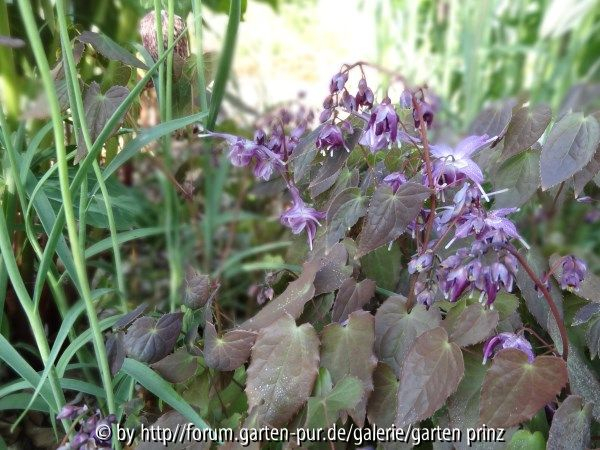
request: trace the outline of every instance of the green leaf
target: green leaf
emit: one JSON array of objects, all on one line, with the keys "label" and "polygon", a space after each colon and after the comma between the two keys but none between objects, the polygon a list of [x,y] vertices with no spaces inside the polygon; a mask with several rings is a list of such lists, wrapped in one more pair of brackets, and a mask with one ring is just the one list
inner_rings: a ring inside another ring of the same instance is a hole
[{"label": "green leaf", "polygon": [[600,126],[593,116],[584,117],[583,113],[570,113],[557,122],[550,132],[542,150],[540,161],[540,170],[542,182],[542,189],[546,190],[566,180],[585,167],[589,162],[594,154],[600,138]]},{"label": "green leaf", "polygon": [[425,332],[438,327],[441,321],[441,314],[438,308],[434,306],[427,310],[423,305],[417,304],[408,313],[406,309],[406,299],[398,294],[388,298],[379,308],[375,316],[375,333],[376,337],[375,350],[380,360],[390,365],[399,377],[401,367],[411,346],[417,338]]},{"label": "green leaf", "polygon": [[359,258],[381,246],[392,242],[402,234],[410,223],[417,215],[423,206],[424,200],[430,196],[430,189],[415,183],[409,182],[400,186],[394,194],[389,186],[381,185],[377,188],[370,202],[366,220],[358,240],[358,249],[356,257]]},{"label": "green leaf", "polygon": [[395,417],[396,401],[399,383],[393,370],[387,364],[379,362],[373,374],[373,378],[374,390],[369,398],[367,409],[367,416],[370,423],[382,428],[392,426]]},{"label": "green leaf", "polygon": [[555,399],[567,382],[567,370],[565,362],[560,358],[552,356],[537,356],[533,363],[529,363],[527,355],[519,350],[515,349],[504,349],[494,356],[492,365],[486,374],[482,389],[480,408],[480,422],[492,427],[509,427],[530,419],[545,405]]},{"label": "green leaf", "polygon": [[[165,444],[160,440],[140,440],[140,443],[136,446],[136,450],[162,450],[168,445],[168,450],[210,450],[212,443],[210,440],[204,441],[180,442],[178,441]],[[173,436],[177,436],[177,440],[181,436],[183,431],[189,422],[182,414],[174,410],[170,410],[161,416],[153,423],[149,426],[155,429],[162,429],[166,436],[169,432]]]},{"label": "green leaf", "polygon": [[98,52],[109,59],[119,61],[131,66],[144,70],[149,68],[139,60],[132,54],[126,50],[107,36],[101,33],[97,33],[90,31],[84,31],[77,39],[83,43],[90,44]]},{"label": "green leaf", "polygon": [[402,256],[400,246],[398,242],[394,242],[391,247],[387,246],[382,246],[360,258],[361,269],[365,276],[375,281],[377,286],[392,292],[396,291],[401,275],[402,268],[401,261]]},{"label": "green leaf", "polygon": [[600,382],[595,371],[590,368],[581,350],[575,346],[570,346],[567,364],[570,386],[573,394],[583,397],[587,402],[591,402],[593,405],[592,413],[595,421],[600,421]]},{"label": "green leaf", "polygon": [[348,412],[357,425],[362,426],[364,422],[368,397],[373,390],[373,382],[372,375],[378,360],[373,354],[374,334],[374,317],[366,311],[356,311],[349,315],[348,322],[346,326],[335,323],[326,326],[322,333],[321,360],[321,366],[329,370],[334,383],[337,383],[347,376],[357,377],[362,383],[362,396],[361,400],[354,409]]},{"label": "green leaf", "polygon": [[537,431],[533,433],[527,430],[518,430],[513,436],[507,447],[508,450],[519,450],[523,449],[534,450],[546,450],[546,443],[544,437],[541,432]]},{"label": "green leaf", "polygon": [[461,347],[469,346],[483,341],[491,335],[497,325],[499,320],[499,316],[498,312],[485,308],[479,302],[468,306],[465,310],[461,312],[457,319],[448,330],[450,336],[450,340]]},{"label": "green leaf", "polygon": [[198,366],[198,357],[189,354],[185,348],[180,348],[173,353],[150,365],[157,372],[166,380],[172,383],[183,383],[195,374]]},{"label": "green leaf", "polygon": [[169,383],[162,378],[146,365],[130,358],[126,358],[121,370],[133,378],[146,389],[151,392],[164,402],[180,413],[197,427],[201,429],[209,429],[210,427],[182,397],[173,389]]},{"label": "green leaf", "polygon": [[365,279],[358,283],[352,278],[348,278],[341,286],[335,299],[332,312],[332,322],[344,322],[352,312],[359,310],[372,299],[375,293],[375,283],[369,279]]},{"label": "green leaf", "polygon": [[494,207],[498,208],[519,207],[528,201],[535,193],[541,184],[539,172],[540,160],[540,152],[537,148],[532,148],[512,157],[503,163],[498,170],[493,179],[494,190],[508,189],[508,191],[497,195],[495,198]]},{"label": "green leaf", "polygon": [[216,329],[212,323],[206,322],[204,330],[204,354],[206,365],[211,368],[221,371],[230,371],[234,370],[246,362],[250,355],[250,351],[256,339],[256,333],[240,329],[228,331],[221,337],[217,336]]},{"label": "green leaf", "polygon": [[502,156],[505,158],[509,158],[518,154],[534,145],[543,134],[551,120],[552,116],[551,109],[546,105],[541,104],[531,108],[525,106],[520,108],[512,113],[512,118],[505,135]]},{"label": "green leaf", "polygon": [[295,182],[299,183],[309,171],[312,163],[317,154],[316,141],[324,125],[324,123],[317,127],[317,128],[301,138],[295,148],[293,153],[290,157],[290,163]]},{"label": "green leaf", "polygon": [[316,274],[320,267],[319,261],[312,261],[304,264],[302,273],[299,278],[289,284],[283,293],[267,303],[255,316],[247,320],[241,324],[240,328],[252,331],[257,331],[273,323],[282,317],[290,315],[295,319],[299,317],[306,303],[314,297],[314,282]]},{"label": "green leaf", "polygon": [[310,429],[326,427],[331,427],[337,420],[342,411],[354,409],[360,400],[363,394],[363,387],[361,381],[355,377],[348,376],[344,378],[337,383],[330,392],[322,396],[316,397],[309,397],[307,405],[307,414],[305,427]]},{"label": "green leaf", "polygon": [[551,427],[549,433],[547,449],[552,450],[560,450],[585,449],[589,447],[592,403],[588,403],[584,404],[583,400],[580,396],[569,395],[562,403],[554,414]]},{"label": "green leaf", "polygon": [[350,187],[339,193],[332,201],[327,211],[326,220],[326,241],[328,247],[332,246],[345,236],[348,229],[355,225],[362,216],[366,215],[366,203],[367,197],[362,195],[359,188],[354,187]]},{"label": "green leaf", "polygon": [[183,314],[180,312],[163,315],[157,322],[154,318],[148,317],[142,317],[136,320],[129,328],[125,336],[124,343],[127,354],[139,361],[150,363],[160,360],[170,353],[174,347],[181,330]]},{"label": "green leaf", "polygon": [[397,400],[397,412],[395,423],[396,427],[405,427],[429,417],[436,411],[443,406],[447,399],[457,388],[464,373],[464,363],[460,348],[455,344],[448,341],[448,335],[442,327],[437,327],[422,334],[414,343],[403,362],[400,375],[400,381]]},{"label": "green leaf", "polygon": [[255,344],[252,348],[251,361],[247,371],[246,393],[248,398],[249,411],[256,407],[262,422],[277,426],[287,423],[307,400],[311,394],[318,371],[319,355],[319,341],[316,333],[310,324],[304,324],[298,327],[292,317],[286,315],[260,331]]}]

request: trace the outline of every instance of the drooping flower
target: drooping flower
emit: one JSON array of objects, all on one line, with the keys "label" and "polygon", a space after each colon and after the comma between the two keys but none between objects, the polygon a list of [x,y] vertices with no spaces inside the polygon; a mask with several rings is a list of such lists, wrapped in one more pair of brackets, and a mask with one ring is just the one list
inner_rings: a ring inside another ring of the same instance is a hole
[{"label": "drooping flower", "polygon": [[[435,109],[427,102],[418,99],[419,108],[422,116],[427,128],[431,127],[435,113]],[[413,117],[415,129],[420,127],[420,117],[418,116],[417,109],[413,109]]]},{"label": "drooping flower", "polygon": [[344,88],[345,84],[348,80],[348,75],[347,71],[342,73],[338,73],[333,76],[330,82],[330,93],[333,94],[340,91]]},{"label": "drooping flower", "polygon": [[373,107],[374,97],[373,91],[369,88],[365,79],[362,77],[358,84],[358,91],[355,97],[355,100],[358,107],[363,106],[369,108]]},{"label": "drooping flower", "polygon": [[480,190],[486,199],[488,199],[481,185],[484,180],[483,174],[480,167],[470,158],[476,153],[489,145],[496,140],[496,137],[489,138],[486,134],[481,136],[471,136],[466,138],[460,142],[453,148],[445,144],[431,145],[431,154],[434,158],[432,173],[436,189],[442,190],[449,186],[466,179],[472,180]]},{"label": "drooping flower", "polygon": [[423,305],[427,308],[431,307],[435,300],[435,290],[424,283],[420,281],[416,281],[414,290],[416,294],[416,302]]},{"label": "drooping flower", "polygon": [[521,351],[526,354],[530,363],[534,362],[535,356],[531,344],[523,336],[508,332],[503,332],[489,339],[484,346],[483,356],[483,364],[497,352],[502,349],[513,348]]},{"label": "drooping flower", "polygon": [[[91,415],[79,418],[77,430],[71,440],[60,447],[59,450],[72,450],[76,449],[83,450],[89,450],[93,449],[100,450],[108,450],[112,448],[111,444],[112,438],[111,426],[116,423],[116,416],[112,413],[104,418],[99,410],[92,414],[88,410],[86,406],[78,407],[81,410],[79,415],[87,413]],[[62,418],[60,413],[56,418]]]},{"label": "drooping flower", "polygon": [[401,185],[406,183],[407,179],[405,175],[401,172],[392,172],[383,179],[382,182],[390,187],[395,194]]},{"label": "drooping flower", "polygon": [[273,147],[281,146],[280,138],[276,135],[272,136],[268,142],[265,134],[260,129],[255,135],[255,139],[251,140],[224,133],[210,133],[210,136],[221,138],[225,140],[230,145],[229,158],[231,163],[237,167],[245,167],[254,162],[255,165],[253,171],[255,176],[266,181],[269,180],[275,169],[283,166],[282,157],[268,148],[267,145]]},{"label": "drooping flower", "polygon": [[563,257],[562,262],[562,276],[560,282],[561,288],[572,291],[578,291],[582,281],[583,281],[587,272],[587,267],[584,261],[572,255]]},{"label": "drooping flower", "polygon": [[344,148],[346,147],[344,141],[342,133],[338,126],[330,123],[323,126],[320,132],[316,141],[316,147],[324,152],[329,152],[332,157],[333,155],[333,151],[337,149]]},{"label": "drooping flower", "polygon": [[300,196],[298,189],[294,186],[290,186],[290,190],[292,197],[292,206],[281,215],[280,220],[283,225],[291,229],[293,234],[298,234],[306,229],[309,246],[311,250],[314,237],[316,233],[317,226],[321,225],[319,221],[325,218],[325,213],[316,210],[305,203]]},{"label": "drooping flower", "polygon": [[371,152],[374,153],[388,146],[396,141],[398,133],[399,118],[389,98],[386,98],[377,106],[373,110],[367,125],[367,129],[358,143],[369,147]]},{"label": "drooping flower", "polygon": [[408,265],[408,271],[410,275],[416,272],[421,272],[430,268],[432,264],[433,260],[433,251],[428,250],[423,253],[414,257],[411,260]]}]

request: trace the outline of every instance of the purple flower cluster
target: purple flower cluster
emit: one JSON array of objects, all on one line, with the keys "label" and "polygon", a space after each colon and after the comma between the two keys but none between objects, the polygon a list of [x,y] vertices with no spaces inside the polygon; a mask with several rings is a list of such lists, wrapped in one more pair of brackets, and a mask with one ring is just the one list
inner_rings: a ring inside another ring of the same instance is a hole
[{"label": "purple flower cluster", "polygon": [[76,432],[69,442],[67,442],[60,446],[58,450],[102,450],[100,449],[111,450],[112,435],[111,426],[116,423],[116,419],[115,415],[111,415],[104,417],[98,409],[92,415],[87,406],[65,405],[61,410],[57,416],[58,420],[67,419],[72,420],[77,419]]},{"label": "purple flower cluster", "polygon": [[521,335],[507,332],[503,332],[489,339],[484,346],[483,354],[483,365],[499,351],[499,350],[511,348],[519,350],[526,354],[530,363],[534,362],[535,356],[531,344]]}]

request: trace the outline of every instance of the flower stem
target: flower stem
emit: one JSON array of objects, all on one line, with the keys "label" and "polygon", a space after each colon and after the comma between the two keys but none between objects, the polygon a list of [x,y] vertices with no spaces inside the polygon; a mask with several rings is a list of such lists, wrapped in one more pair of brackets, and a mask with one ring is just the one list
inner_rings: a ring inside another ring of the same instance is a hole
[{"label": "flower stem", "polygon": [[509,244],[503,246],[514,256],[515,256],[528,275],[542,293],[558,326],[563,346],[562,358],[567,362],[568,354],[568,341],[566,328],[562,319],[559,311],[547,288],[542,282],[535,272],[528,263],[522,254],[517,251],[515,247]]}]

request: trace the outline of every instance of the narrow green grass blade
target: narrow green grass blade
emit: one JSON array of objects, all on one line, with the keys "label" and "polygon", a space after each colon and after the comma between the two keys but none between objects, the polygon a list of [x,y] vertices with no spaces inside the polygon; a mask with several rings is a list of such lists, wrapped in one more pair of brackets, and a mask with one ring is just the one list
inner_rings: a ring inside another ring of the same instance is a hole
[{"label": "narrow green grass blade", "polygon": [[[146,228],[141,228],[120,233],[116,235],[117,241],[120,245],[130,241],[148,237],[158,235],[164,232],[164,227],[150,227]],[[86,259],[91,258],[101,253],[110,249],[112,245],[112,242],[110,236],[95,243],[86,249],[85,254]]]},{"label": "narrow green grass blade", "polygon": [[151,392],[163,401],[171,406],[200,429],[209,429],[210,427],[186,401],[174,390],[170,384],[161,377],[148,366],[130,358],[126,358],[121,370],[126,373]]}]

